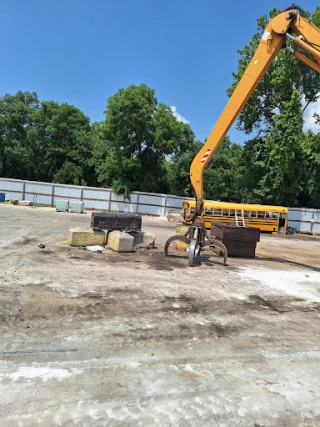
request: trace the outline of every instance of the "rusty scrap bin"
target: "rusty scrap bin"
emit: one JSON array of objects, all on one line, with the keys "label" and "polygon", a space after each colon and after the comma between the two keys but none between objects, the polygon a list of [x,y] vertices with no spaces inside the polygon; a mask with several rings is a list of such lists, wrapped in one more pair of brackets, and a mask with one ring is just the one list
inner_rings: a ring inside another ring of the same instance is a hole
[{"label": "rusty scrap bin", "polygon": [[135,231],[141,231],[142,219],[141,215],[131,214],[114,213],[92,212],[91,219],[91,228],[94,230],[105,230],[112,231],[116,230],[128,232]]},{"label": "rusty scrap bin", "polygon": [[256,243],[260,241],[260,230],[256,228],[250,227],[239,227],[225,224],[213,223],[211,230],[211,236],[222,242],[228,249],[228,256],[236,257],[255,258]]}]

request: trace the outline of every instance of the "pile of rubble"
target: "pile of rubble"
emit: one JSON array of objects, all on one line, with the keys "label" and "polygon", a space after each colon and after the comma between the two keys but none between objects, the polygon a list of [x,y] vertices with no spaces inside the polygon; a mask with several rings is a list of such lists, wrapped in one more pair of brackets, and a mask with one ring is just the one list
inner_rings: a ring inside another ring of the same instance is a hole
[{"label": "pile of rubble", "polygon": [[143,232],[141,229],[142,223],[142,219],[141,215],[134,215],[109,213],[93,212],[91,216],[91,224],[90,228],[73,228],[69,229],[68,238],[67,242],[70,246],[85,247],[89,250],[99,252],[107,248],[119,252],[131,252],[136,248],[150,248],[154,247],[156,235],[149,232]]}]

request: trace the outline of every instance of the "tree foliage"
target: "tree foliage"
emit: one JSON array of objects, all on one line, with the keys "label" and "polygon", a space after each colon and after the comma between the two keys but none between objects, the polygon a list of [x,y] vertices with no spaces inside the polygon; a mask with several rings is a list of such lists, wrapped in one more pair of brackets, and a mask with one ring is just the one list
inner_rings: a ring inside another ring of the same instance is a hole
[{"label": "tree foliage", "polygon": [[[310,131],[303,132],[303,117],[305,109],[311,104],[318,100],[320,92],[320,83],[319,74],[302,62],[293,57],[289,51],[284,49],[280,51],[256,89],[239,115],[237,123],[238,128],[251,135],[255,130],[255,135],[245,143],[242,156],[244,167],[243,191],[245,200],[249,202],[272,203],[290,206],[320,206],[319,193],[317,183],[319,179],[319,160],[320,150],[319,137]],[[240,55],[237,72],[233,74],[234,82],[227,92],[231,96],[257,48],[268,20],[281,11],[272,8],[268,16],[262,16],[257,20],[258,26],[257,31],[253,36],[248,45],[238,51]],[[304,11],[305,17],[312,17],[313,24],[320,27],[320,9],[319,6],[313,14]]]},{"label": "tree foliage", "polygon": [[105,113],[106,117],[100,137],[96,142],[94,159],[97,163],[98,179],[103,185],[110,185],[116,193],[128,195],[133,191],[148,191],[165,192],[168,188],[166,176],[165,161],[166,156],[171,155],[180,150],[185,150],[194,141],[194,135],[189,125],[177,121],[169,107],[158,101],[153,90],[142,83],[140,86],[131,85],[126,89],[121,89],[113,96],[108,99],[107,106]]},{"label": "tree foliage", "polygon": [[[222,142],[215,154],[204,171],[204,196],[206,199],[228,201],[241,202],[243,195],[243,176],[242,153],[242,146],[232,143],[227,136]],[[198,141],[191,145],[189,150],[185,153],[177,153],[171,160],[167,166],[171,193],[182,195],[188,197],[192,194],[192,187],[190,181],[190,167],[193,159],[203,145]]]},{"label": "tree foliage", "polygon": [[34,113],[34,130],[33,134],[35,142],[33,146],[41,160],[41,162],[37,169],[37,175],[43,180],[48,179],[55,182],[83,185],[91,181],[92,172],[87,160],[92,156],[92,146],[90,122],[88,117],[75,107],[66,103],[61,104],[51,101],[47,102],[42,102],[40,108]]},{"label": "tree foliage", "polygon": [[[298,91],[305,103],[305,107],[314,102],[318,99],[320,88],[320,81],[318,73],[307,65],[294,57],[288,50],[282,49],[267,71],[265,75],[239,115],[237,123],[238,128],[249,134],[255,130],[265,133],[274,127],[276,117],[274,114],[275,110],[280,112],[283,106],[283,102],[290,102],[293,92]],[[252,37],[248,45],[238,51],[240,57],[238,63],[238,69],[236,73],[233,73],[234,82],[227,91],[228,95],[231,96],[237,84],[244,73],[256,50],[269,20],[278,14],[280,10],[274,8],[269,12],[269,16],[261,16],[257,21],[257,31]],[[316,11],[313,15],[314,25],[320,25],[320,12],[318,7]],[[304,10],[305,16],[311,16],[308,12]]]},{"label": "tree foliage", "polygon": [[307,156],[303,131],[303,120],[299,93],[296,91],[289,102],[284,101],[282,104],[281,113],[275,115],[275,125],[272,131],[266,135],[265,142],[265,168],[263,176],[260,182],[260,189],[263,200],[270,204],[283,204],[287,206],[297,206],[302,188],[302,182],[306,168],[304,167]]},{"label": "tree foliage", "polygon": [[15,95],[5,94],[0,100],[0,173],[3,177],[28,179],[33,173],[34,164],[36,160],[34,153],[30,148],[30,140],[29,136],[34,126],[33,116],[39,106],[39,102],[36,93],[18,91]]}]

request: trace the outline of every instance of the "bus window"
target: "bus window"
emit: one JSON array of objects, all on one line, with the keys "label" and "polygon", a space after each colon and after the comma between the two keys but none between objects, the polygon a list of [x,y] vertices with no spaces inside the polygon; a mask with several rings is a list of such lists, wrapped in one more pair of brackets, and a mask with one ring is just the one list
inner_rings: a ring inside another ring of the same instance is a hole
[{"label": "bus window", "polygon": [[222,214],[222,209],[214,209],[214,216],[221,216]]},{"label": "bus window", "polygon": [[231,217],[235,217],[235,210],[233,209],[230,210],[230,215]]},{"label": "bus window", "polygon": [[229,210],[228,209],[224,209],[223,212],[223,216],[229,216]]},{"label": "bus window", "polygon": [[209,215],[212,216],[212,208],[205,208],[205,215]]},{"label": "bus window", "polygon": [[266,217],[267,219],[271,219],[272,217],[272,212],[266,212]]},{"label": "bus window", "polygon": [[244,217],[247,218],[250,216],[250,211],[248,210],[244,210]]},{"label": "bus window", "polygon": [[264,218],[265,216],[265,212],[263,211],[258,211],[258,218]]},{"label": "bus window", "polygon": [[274,219],[278,219],[278,212],[273,212],[272,218]]},{"label": "bus window", "polygon": [[257,216],[257,211],[251,211],[251,216],[252,218],[256,218]]},{"label": "bus window", "polygon": [[237,210],[237,215],[238,217],[242,217],[242,210]]}]

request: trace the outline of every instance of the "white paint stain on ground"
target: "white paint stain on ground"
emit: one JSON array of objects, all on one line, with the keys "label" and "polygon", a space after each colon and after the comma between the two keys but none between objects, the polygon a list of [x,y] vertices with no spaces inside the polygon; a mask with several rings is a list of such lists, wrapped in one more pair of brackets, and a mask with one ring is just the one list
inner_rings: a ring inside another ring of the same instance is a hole
[{"label": "white paint stain on ground", "polygon": [[22,379],[39,379],[43,381],[54,379],[60,381],[66,378],[82,373],[82,370],[76,368],[72,368],[71,370],[66,369],[45,367],[22,366],[18,368],[18,370],[5,375],[13,381],[16,381]]},{"label": "white paint stain on ground", "polygon": [[320,273],[316,272],[311,272],[307,270],[297,271],[279,270],[275,270],[264,268],[241,268],[238,274],[242,280],[254,280],[259,282],[263,287],[267,287],[282,294],[299,298],[314,302],[320,302],[320,297],[319,293],[320,287]]}]

